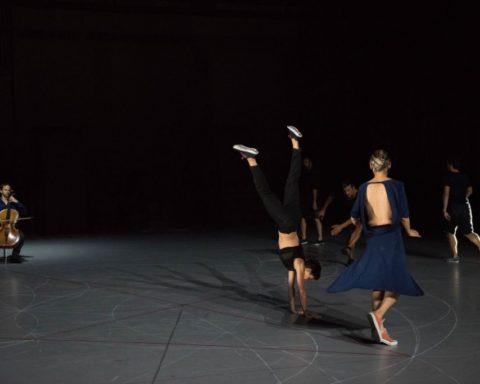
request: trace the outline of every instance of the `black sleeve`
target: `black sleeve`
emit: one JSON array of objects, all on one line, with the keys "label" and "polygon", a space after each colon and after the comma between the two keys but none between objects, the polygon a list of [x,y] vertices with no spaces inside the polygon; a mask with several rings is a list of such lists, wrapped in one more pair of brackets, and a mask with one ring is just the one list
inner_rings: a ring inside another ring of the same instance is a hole
[{"label": "black sleeve", "polygon": [[449,174],[448,174],[444,176],[442,185],[444,186],[448,186],[450,187],[452,186],[452,182],[451,178]]},{"label": "black sleeve", "polygon": [[351,217],[357,220],[359,220],[361,219],[360,204],[360,193],[358,193],[350,213]]},{"label": "black sleeve", "polygon": [[400,182],[398,186],[399,188],[399,209],[400,217],[403,218],[409,218],[409,210],[407,196],[405,190],[404,183]]},{"label": "black sleeve", "polygon": [[27,215],[27,211],[26,206],[21,203],[11,203],[12,207],[18,211],[21,217],[22,216],[26,216]]}]

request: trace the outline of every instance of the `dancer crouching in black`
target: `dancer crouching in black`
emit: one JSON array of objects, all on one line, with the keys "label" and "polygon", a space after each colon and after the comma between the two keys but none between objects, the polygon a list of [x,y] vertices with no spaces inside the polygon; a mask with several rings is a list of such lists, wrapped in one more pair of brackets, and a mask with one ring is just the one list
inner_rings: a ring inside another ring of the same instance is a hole
[{"label": "dancer crouching in black", "polygon": [[[302,214],[300,204],[299,181],[302,163],[299,140],[303,136],[298,129],[292,126],[287,126],[293,149],[289,173],[285,187],[283,204],[272,192],[266,179],[255,158],[259,153],[257,149],[246,147],[242,145],[236,145],[232,147],[239,152],[247,161],[252,174],[255,187],[268,213],[278,226],[278,235],[279,255],[283,264],[288,271],[288,295],[290,310],[294,313],[308,315],[307,306],[307,296],[304,284],[304,280],[319,279],[321,270],[320,264],[315,260],[306,260],[298,236],[298,231]],[[298,288],[301,306],[300,310],[296,310],[295,297],[295,281]]]}]

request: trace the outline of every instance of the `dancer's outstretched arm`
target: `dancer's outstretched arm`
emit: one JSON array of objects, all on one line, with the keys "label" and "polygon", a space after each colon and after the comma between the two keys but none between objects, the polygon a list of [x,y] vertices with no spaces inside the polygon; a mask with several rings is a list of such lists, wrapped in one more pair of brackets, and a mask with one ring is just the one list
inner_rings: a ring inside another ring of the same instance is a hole
[{"label": "dancer's outstretched arm", "polygon": [[332,225],[331,230],[331,234],[332,236],[336,236],[340,234],[342,231],[354,223],[351,221],[353,220],[349,219],[344,222],[340,224],[338,224]]},{"label": "dancer's outstretched arm", "polygon": [[411,228],[410,223],[410,219],[408,218],[402,218],[401,221],[404,228],[409,237],[415,237],[421,237],[421,236],[418,231],[415,230]]},{"label": "dancer's outstretched arm", "polygon": [[399,213],[401,218],[401,222],[408,236],[413,237],[421,237],[418,231],[411,228],[410,218],[410,214],[408,206],[408,202],[403,182],[402,184],[401,182],[399,192]]},{"label": "dancer's outstretched arm", "polygon": [[326,213],[326,211],[329,206],[333,202],[333,198],[332,195],[329,195],[326,199],[322,207],[319,211],[318,214],[318,216],[322,221]]},{"label": "dancer's outstretched arm", "polygon": [[450,221],[450,216],[448,213],[448,206],[450,191],[450,186],[444,186],[443,197],[443,214],[446,220]]}]

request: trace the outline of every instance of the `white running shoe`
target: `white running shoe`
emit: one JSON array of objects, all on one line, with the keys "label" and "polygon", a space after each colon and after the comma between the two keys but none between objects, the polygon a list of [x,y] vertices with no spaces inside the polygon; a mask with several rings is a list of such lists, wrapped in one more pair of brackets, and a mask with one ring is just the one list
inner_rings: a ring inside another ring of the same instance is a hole
[{"label": "white running shoe", "polygon": [[246,147],[247,146],[237,144],[233,146],[233,149],[241,153],[242,157],[248,158],[252,158],[256,157],[259,153],[259,152],[256,148]]},{"label": "white running shoe", "polygon": [[451,257],[446,259],[446,262],[451,263],[457,263],[457,265],[460,261],[460,259],[457,255],[457,257]]},{"label": "white running shoe", "polygon": [[298,140],[302,138],[303,136],[301,132],[295,127],[291,125],[288,125],[287,128],[289,131],[291,136],[296,139]]}]

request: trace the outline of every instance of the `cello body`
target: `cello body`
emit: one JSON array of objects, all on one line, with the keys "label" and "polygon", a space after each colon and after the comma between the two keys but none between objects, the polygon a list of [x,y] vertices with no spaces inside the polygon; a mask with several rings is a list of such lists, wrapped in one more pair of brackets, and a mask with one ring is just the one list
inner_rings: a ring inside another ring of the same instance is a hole
[{"label": "cello body", "polygon": [[0,248],[11,248],[15,246],[20,240],[20,233],[15,225],[19,217],[19,213],[16,209],[8,208],[0,211]]}]

